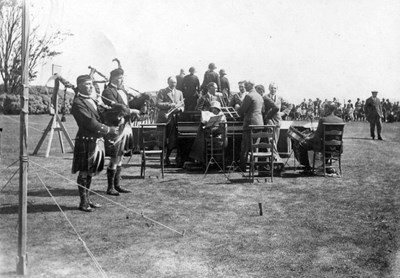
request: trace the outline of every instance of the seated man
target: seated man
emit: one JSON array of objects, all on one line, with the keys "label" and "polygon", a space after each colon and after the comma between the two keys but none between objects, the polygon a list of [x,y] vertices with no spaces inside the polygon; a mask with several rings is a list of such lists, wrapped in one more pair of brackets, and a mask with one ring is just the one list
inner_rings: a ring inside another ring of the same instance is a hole
[{"label": "seated man", "polygon": [[[301,174],[312,174],[311,168],[308,157],[308,150],[313,150],[314,148],[318,150],[322,150],[323,134],[323,123],[343,123],[342,119],[334,115],[335,111],[337,107],[334,102],[327,102],[324,107],[324,117],[320,118],[317,130],[308,137],[302,142],[294,146],[296,158],[300,161],[298,162],[303,165],[306,169]],[[333,173],[335,172],[333,168],[327,168],[327,173]]]},{"label": "seated man", "polygon": [[[213,141],[214,145],[225,146],[227,145],[226,138],[223,141],[222,135],[224,132],[223,128],[226,129],[226,125],[220,125],[227,122],[226,118],[224,114],[221,110],[221,104],[217,101],[211,101],[210,111],[202,111],[201,121],[195,141],[193,143],[192,148],[190,154],[190,158],[201,163],[205,163],[205,127],[209,128],[210,132],[212,133]],[[212,126],[210,121],[216,120]],[[220,118],[213,118],[217,116]]]}]

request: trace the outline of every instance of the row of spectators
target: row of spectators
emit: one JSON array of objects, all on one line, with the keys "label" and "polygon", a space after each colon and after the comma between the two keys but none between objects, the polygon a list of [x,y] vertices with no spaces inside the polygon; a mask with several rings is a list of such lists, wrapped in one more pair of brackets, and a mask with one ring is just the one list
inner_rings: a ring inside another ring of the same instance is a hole
[{"label": "row of spectators", "polygon": [[[319,118],[323,110],[324,104],[328,102],[328,100],[322,101],[318,98],[314,99],[316,100],[309,99],[308,102],[305,98],[300,104],[294,106],[292,110],[289,115],[289,119],[294,120],[304,120],[312,118]],[[365,121],[365,100],[361,100],[357,97],[357,101],[353,104],[351,100],[348,100],[348,102],[343,104],[339,102],[335,97],[333,100],[337,106],[336,115],[340,117],[346,121]],[[391,122],[400,121],[400,106],[399,101],[395,102],[392,102],[388,99],[382,98],[382,110],[384,115],[383,122]]]}]

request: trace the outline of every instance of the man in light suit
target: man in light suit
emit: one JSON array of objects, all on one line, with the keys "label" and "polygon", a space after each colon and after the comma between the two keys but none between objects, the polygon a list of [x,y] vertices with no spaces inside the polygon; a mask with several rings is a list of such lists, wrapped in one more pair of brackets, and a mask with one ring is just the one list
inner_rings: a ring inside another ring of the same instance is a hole
[{"label": "man in light suit", "polygon": [[242,172],[246,172],[246,166],[248,153],[250,149],[251,144],[250,139],[251,141],[250,135],[251,137],[250,125],[263,125],[263,110],[264,104],[263,97],[259,93],[254,90],[254,83],[247,81],[245,83],[245,88],[248,93],[245,97],[241,106],[238,111],[239,115],[243,118],[243,131],[241,148],[240,157],[240,168]]},{"label": "man in light suit", "polygon": [[[176,148],[177,136],[177,114],[184,111],[184,104],[183,93],[175,88],[177,83],[176,77],[172,76],[168,78],[168,87],[159,91],[157,95],[156,105],[159,110],[157,119],[157,123],[167,123],[166,130],[166,135],[167,149],[165,161],[165,165],[170,165],[169,157],[173,149]],[[175,109],[173,113],[168,116],[167,114],[170,109]]]},{"label": "man in light suit", "polygon": [[366,100],[365,105],[366,120],[370,123],[370,134],[373,141],[375,138],[375,125],[377,129],[378,140],[383,140],[381,136],[381,132],[382,126],[381,118],[383,118],[382,106],[380,100],[377,96],[378,92],[376,91],[372,91],[372,96]]},{"label": "man in light suit", "polygon": [[[286,114],[288,116],[292,108],[292,104],[286,101],[281,97],[276,94],[277,89],[277,85],[274,82],[270,83],[269,88],[270,93],[263,96],[264,99],[268,97],[272,100],[279,109],[278,110],[274,115],[272,115],[267,124],[271,124],[276,126],[275,131],[274,140],[274,156],[277,162],[281,162],[281,159],[278,152],[277,146],[279,138],[280,132],[280,124],[282,120],[282,115]],[[264,111],[267,113],[270,111]]]},{"label": "man in light suit", "polygon": [[217,88],[217,84],[215,82],[211,82],[207,84],[207,93],[203,95],[199,98],[197,102],[196,111],[209,111],[211,107],[211,103],[214,101],[218,101],[218,97],[216,95]]}]

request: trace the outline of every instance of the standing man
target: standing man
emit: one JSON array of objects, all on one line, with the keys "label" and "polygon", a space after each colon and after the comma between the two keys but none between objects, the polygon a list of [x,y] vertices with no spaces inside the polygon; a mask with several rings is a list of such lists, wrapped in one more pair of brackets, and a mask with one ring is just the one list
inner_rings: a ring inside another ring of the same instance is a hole
[{"label": "standing man", "polygon": [[378,92],[376,91],[372,91],[372,96],[366,100],[365,105],[366,120],[370,123],[370,134],[373,141],[375,138],[375,125],[377,130],[378,140],[383,140],[381,136],[381,132],[382,126],[381,118],[383,118],[382,106],[380,101],[378,97],[377,96]]},{"label": "standing man", "polygon": [[189,71],[190,74],[185,76],[183,80],[183,94],[185,105],[185,110],[188,111],[195,111],[195,110],[197,103],[198,97],[199,99],[200,85],[199,79],[195,74],[195,68],[190,66]]},{"label": "standing man", "polygon": [[254,83],[247,81],[245,83],[245,88],[248,93],[244,98],[243,103],[239,109],[238,113],[243,119],[243,130],[241,147],[240,158],[240,168],[242,172],[246,172],[246,168],[248,153],[250,151],[251,143],[251,132],[250,125],[263,125],[263,110],[264,104],[263,97],[259,93],[254,90]]},{"label": "standing man", "polygon": [[214,82],[210,82],[207,86],[207,93],[201,96],[198,100],[198,102],[196,108],[197,111],[209,111],[211,107],[211,102],[216,101],[218,101],[218,97],[216,95],[217,88],[217,84]]},{"label": "standing man", "polygon": [[243,102],[244,99],[248,92],[246,92],[244,87],[245,81],[242,81],[238,82],[239,91],[238,93],[233,95],[229,103],[229,106],[232,107],[237,111],[238,111]]},{"label": "standing man", "polygon": [[[167,123],[166,130],[166,144],[167,150],[165,159],[165,163],[167,166],[170,165],[169,157],[172,152],[172,150],[176,148],[177,138],[177,114],[184,111],[184,107],[183,93],[175,88],[177,83],[176,77],[172,76],[167,79],[168,87],[159,91],[157,95],[156,105],[159,110],[158,114],[157,123]],[[167,115],[168,112],[173,110],[174,112]]]},{"label": "standing man", "polygon": [[176,88],[178,90],[183,91],[184,87],[183,86],[183,80],[186,74],[185,75],[185,71],[186,70],[182,69],[180,70],[180,74],[176,76],[177,83]]},{"label": "standing man", "polygon": [[217,68],[214,63],[210,63],[208,67],[209,69],[205,72],[203,82],[201,86],[201,87],[203,94],[207,93],[207,85],[211,82],[213,82],[217,84],[217,92],[221,88],[219,74],[213,71]]},{"label": "standing man", "polygon": [[140,111],[136,109],[130,109],[128,105],[129,103],[129,98],[127,93],[123,88],[124,72],[122,68],[117,68],[110,72],[110,81],[102,93],[104,103],[110,106],[117,105],[120,109],[114,113],[105,113],[105,122],[119,127],[120,131],[119,135],[107,137],[106,148],[107,153],[110,157],[110,161],[107,170],[107,174],[108,186],[106,192],[109,195],[117,196],[121,193],[129,193],[130,191],[120,186],[119,184],[121,177],[123,155],[132,150],[134,144],[132,130],[130,123],[131,114],[139,115]]},{"label": "standing man", "polygon": [[223,99],[224,101],[223,106],[228,106],[230,99],[231,99],[230,86],[228,78],[226,77],[226,73],[224,69],[219,70],[220,80],[221,87],[220,87],[222,94]]},{"label": "standing man", "polygon": [[92,177],[102,171],[104,164],[105,152],[103,135],[116,135],[118,132],[118,128],[105,125],[101,123],[101,120],[96,96],[91,77],[88,75],[82,75],[77,78],[77,92],[72,105],[71,112],[77,123],[79,129],[76,136],[74,150],[72,169],[73,174],[79,171],[77,181],[80,200],[79,210],[90,212],[95,208],[99,208],[101,206],[90,201],[89,196],[89,190],[91,185]]},{"label": "standing man", "polygon": [[[277,127],[275,128],[274,141],[274,147],[273,149],[274,155],[276,162],[282,162],[282,161],[278,152],[277,146],[279,138],[280,132],[280,125],[282,120],[282,116],[285,115],[289,115],[290,112],[292,108],[292,105],[281,97],[276,94],[277,89],[277,85],[274,82],[270,83],[269,88],[270,93],[266,95],[264,95],[264,98],[268,97],[269,98],[274,102],[279,109],[271,118],[269,122]],[[281,111],[283,107],[285,107],[283,111]]]}]

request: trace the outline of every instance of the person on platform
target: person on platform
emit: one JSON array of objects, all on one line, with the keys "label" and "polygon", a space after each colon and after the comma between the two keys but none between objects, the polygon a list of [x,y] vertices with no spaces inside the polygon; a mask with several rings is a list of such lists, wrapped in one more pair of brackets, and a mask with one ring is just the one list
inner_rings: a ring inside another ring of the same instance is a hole
[{"label": "person on platform", "polygon": [[[282,116],[285,115],[289,115],[290,112],[292,108],[292,105],[281,97],[276,94],[278,88],[276,84],[272,82],[269,86],[269,94],[264,95],[264,99],[267,97],[271,99],[276,105],[279,109],[272,117],[270,121],[270,123],[275,125],[276,126],[275,130],[274,141],[275,142],[273,151],[274,153],[274,157],[277,163],[281,163],[282,161],[279,154],[277,147],[280,133],[280,125],[282,120]],[[281,112],[282,108],[284,108],[283,111],[282,110]]]},{"label": "person on platform", "polygon": [[375,127],[376,125],[378,140],[383,140],[381,133],[382,127],[382,123],[381,119],[383,118],[382,106],[380,100],[377,96],[378,92],[376,91],[372,91],[372,96],[365,101],[365,108],[366,118],[367,120],[370,124],[370,135],[373,141],[375,138]]},{"label": "person on platform", "polygon": [[180,69],[180,74],[178,75],[176,75],[177,82],[176,89],[183,92],[183,80],[186,74],[185,75],[185,71],[184,69]]},{"label": "person on platform", "polygon": [[106,155],[111,156],[107,170],[107,178],[108,184],[106,192],[108,195],[119,196],[119,193],[127,193],[132,192],[120,186],[123,157],[125,153],[129,153],[134,147],[133,135],[130,120],[133,115],[137,116],[140,115],[140,110],[129,108],[129,96],[123,86],[124,76],[124,72],[122,68],[117,68],[110,72],[110,81],[102,93],[103,102],[110,106],[117,105],[121,109],[104,113],[103,116],[105,123],[108,123],[114,126],[119,126],[120,134],[113,136],[107,136],[106,145]]},{"label": "person on platform", "polygon": [[192,146],[191,151],[189,156],[195,161],[204,164],[205,160],[205,127],[212,117],[219,115],[220,119],[213,127],[209,127],[214,141],[214,145],[227,145],[227,140],[223,141],[222,136],[225,128],[225,135],[226,133],[226,125],[222,125],[227,122],[227,120],[224,114],[221,110],[221,106],[220,102],[214,100],[211,103],[209,111],[202,111],[201,116],[201,122],[195,139]]},{"label": "person on platform", "polygon": [[[273,100],[268,97],[263,97],[264,103],[263,115],[264,125],[275,125],[272,119],[276,114],[278,111],[279,113],[279,108],[275,103]],[[256,84],[255,89],[261,96],[265,96],[265,89],[263,85],[257,85]]]},{"label": "person on platform", "polygon": [[99,208],[101,206],[95,203],[90,200],[89,194],[92,178],[95,175],[101,172],[104,166],[105,151],[104,144],[104,136],[109,135],[114,135],[118,134],[118,127],[107,126],[101,122],[100,109],[96,96],[91,77],[88,75],[82,75],[77,78],[77,93],[73,101],[71,112],[78,126],[78,131],[76,135],[74,149],[72,168],[73,175],[79,171],[77,179],[78,188],[80,199],[79,210],[90,212],[95,208]]},{"label": "person on platform", "polygon": [[205,94],[207,93],[207,87],[210,82],[214,82],[217,86],[217,90],[215,91],[219,91],[221,87],[220,82],[220,78],[217,72],[213,71],[217,68],[214,63],[210,63],[208,67],[208,70],[205,72],[203,81],[201,87],[202,93]]},{"label": "person on platform", "polygon": [[242,172],[246,171],[247,160],[251,145],[251,134],[250,125],[263,125],[263,114],[264,104],[263,97],[259,93],[255,91],[254,87],[254,83],[250,81],[245,81],[245,89],[248,93],[245,97],[241,106],[238,111],[239,115],[243,118],[243,130],[241,146],[240,159],[240,168]]},{"label": "person on platform", "polygon": [[[335,103],[330,101],[325,104],[324,109],[324,117],[320,118],[317,129],[315,132],[310,135],[302,142],[299,144],[298,142],[295,147],[294,145],[295,155],[298,160],[300,164],[304,166],[304,171],[300,173],[307,175],[312,175],[313,173],[310,164],[308,156],[308,150],[322,150],[323,134],[323,123],[343,123],[343,120],[339,117],[335,116],[334,112],[337,108]],[[335,173],[334,169],[330,167],[327,167],[326,171],[329,175]]]},{"label": "person on platform", "polygon": [[219,72],[220,78],[220,83],[221,85],[220,90],[222,94],[224,102],[223,104],[226,104],[223,106],[228,106],[229,102],[231,98],[230,85],[228,78],[225,76],[227,75],[225,70],[223,69],[222,68]]},{"label": "person on platform", "polygon": [[196,108],[196,111],[209,111],[211,104],[212,101],[218,101],[218,97],[216,95],[217,88],[217,84],[215,82],[211,82],[207,84],[207,93],[201,96],[198,100]]},{"label": "person on platform", "polygon": [[183,112],[185,108],[184,104],[183,93],[175,88],[177,83],[176,77],[172,76],[167,79],[168,87],[159,91],[157,95],[156,105],[159,110],[158,115],[156,122],[159,123],[167,123],[166,130],[166,146],[167,148],[165,160],[165,165],[169,166],[170,162],[169,158],[172,152],[172,150],[176,148],[177,138],[177,118],[179,113]]},{"label": "person on platform", "polygon": [[244,99],[248,92],[247,93],[244,86],[245,82],[246,81],[239,81],[238,84],[239,91],[238,93],[233,95],[230,101],[228,106],[232,107],[237,111],[238,111],[243,102]]},{"label": "person on platform", "polygon": [[183,94],[185,105],[185,110],[188,111],[195,111],[196,109],[197,101],[199,97],[200,93],[200,84],[199,79],[195,74],[195,68],[190,66],[189,71],[189,75],[186,75],[183,80]]}]

